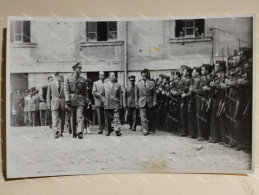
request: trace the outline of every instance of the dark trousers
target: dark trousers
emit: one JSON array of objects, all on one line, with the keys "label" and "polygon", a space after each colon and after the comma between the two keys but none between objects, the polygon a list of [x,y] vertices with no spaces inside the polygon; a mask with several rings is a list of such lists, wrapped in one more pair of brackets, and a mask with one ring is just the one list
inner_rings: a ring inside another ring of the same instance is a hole
[{"label": "dark trousers", "polygon": [[71,118],[70,118],[73,134],[73,135],[77,135],[79,133],[83,133],[84,127],[84,115],[83,117],[84,106],[72,106],[71,108],[70,106],[71,112]]},{"label": "dark trousers", "polygon": [[185,102],[181,104],[181,121],[182,125],[180,126],[182,126],[181,130],[180,135],[187,135],[188,133],[188,117],[187,113],[188,109],[188,105],[187,102]]},{"label": "dark trousers", "polygon": [[51,129],[52,127],[52,119],[51,110],[49,109],[48,108],[46,112],[48,113],[46,113],[47,117],[47,126],[48,124]]},{"label": "dark trousers", "polygon": [[47,122],[47,111],[45,110],[40,110],[40,122],[41,126],[46,126]]},{"label": "dark trousers", "polygon": [[98,118],[99,131],[103,131],[103,130],[105,126],[105,121],[104,116],[105,118],[104,113],[104,108],[102,107],[96,107],[97,118]]},{"label": "dark trousers", "polygon": [[127,118],[128,124],[129,124],[131,128],[136,129],[137,123],[136,124],[137,116],[137,109],[134,107],[131,107],[127,108]]},{"label": "dark trousers", "polygon": [[197,126],[196,108],[196,102],[192,102],[194,103],[189,103],[188,106],[188,122],[189,136],[192,138],[196,138],[197,136],[198,127]]}]

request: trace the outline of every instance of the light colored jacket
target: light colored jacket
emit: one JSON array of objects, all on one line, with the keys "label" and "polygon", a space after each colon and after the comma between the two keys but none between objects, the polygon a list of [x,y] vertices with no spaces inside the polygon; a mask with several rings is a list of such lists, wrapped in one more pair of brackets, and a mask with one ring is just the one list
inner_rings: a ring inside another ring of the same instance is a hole
[{"label": "light colored jacket", "polygon": [[152,81],[147,80],[146,83],[146,88],[145,88],[143,79],[141,81],[136,84],[135,91],[135,104],[141,108],[142,108],[147,104],[148,107],[152,107],[156,105],[156,94],[155,83]]},{"label": "light colored jacket", "polygon": [[65,98],[64,89],[64,85],[61,81],[60,86],[60,93],[58,90],[59,85],[57,81],[53,81],[48,85],[47,98],[47,107],[50,107],[52,111],[53,110],[58,110],[60,106],[62,110],[65,110]]},{"label": "light colored jacket", "polygon": [[95,106],[99,107],[103,107],[103,103],[101,99],[102,98],[104,97],[104,89],[103,91],[104,86],[103,82],[100,80],[97,81],[93,83],[93,88],[92,93],[94,98],[95,104]]}]

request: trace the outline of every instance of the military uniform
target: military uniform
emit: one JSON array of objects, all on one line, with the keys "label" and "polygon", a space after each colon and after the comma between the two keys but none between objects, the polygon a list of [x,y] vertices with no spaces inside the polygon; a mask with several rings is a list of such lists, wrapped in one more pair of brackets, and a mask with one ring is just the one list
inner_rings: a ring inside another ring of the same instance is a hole
[{"label": "military uniform", "polygon": [[[191,86],[190,84],[189,92],[187,96],[188,106],[188,112],[187,110],[188,118],[188,123],[189,137],[194,138],[198,137],[197,136],[198,131],[197,116],[197,111],[196,98],[196,94],[198,91],[200,87],[201,81],[201,77],[199,76],[195,76],[197,77],[193,77],[192,82]],[[200,72],[200,68],[196,67],[192,68],[197,72]]]},{"label": "military uniform", "polygon": [[[126,117],[131,129],[134,131],[136,131],[137,121],[137,110],[135,105],[135,83],[134,84],[134,85],[129,85],[125,88],[124,95],[124,107],[126,108],[126,112],[127,116]],[[131,76],[130,75],[129,80],[135,81],[135,76]]]},{"label": "military uniform", "polygon": [[[65,91],[65,101],[67,105],[71,108],[71,123],[74,139],[78,134],[78,138],[82,138],[83,137],[84,123],[84,119],[83,114],[84,108],[89,101],[88,98],[87,88],[86,79],[81,76],[77,77],[75,73],[74,73],[68,77],[65,82],[64,93]],[[75,68],[82,66],[78,62],[77,64],[72,67]]]},{"label": "military uniform", "polygon": [[[196,111],[198,131],[198,140],[200,140],[200,141],[208,139],[210,130],[210,119],[209,115],[210,111],[210,104],[209,91],[204,90],[204,87],[208,86],[212,79],[212,75],[210,74],[205,75],[201,76],[201,79],[199,89],[196,90],[196,101],[197,111]],[[212,65],[207,64],[203,64],[202,67],[208,71],[211,72],[212,68]]]},{"label": "military uniform", "polygon": [[[184,95],[188,93],[189,88],[191,84],[191,78],[188,74],[184,77],[183,75],[182,77],[179,84],[180,88],[180,92],[179,90],[180,95],[182,95],[181,102],[181,110],[180,108],[181,114],[181,130],[179,134],[179,135],[183,136],[187,136],[189,131],[188,130],[188,116],[187,118],[188,106],[187,97]],[[183,66],[183,70],[184,69],[189,71],[191,69],[187,66]]]}]

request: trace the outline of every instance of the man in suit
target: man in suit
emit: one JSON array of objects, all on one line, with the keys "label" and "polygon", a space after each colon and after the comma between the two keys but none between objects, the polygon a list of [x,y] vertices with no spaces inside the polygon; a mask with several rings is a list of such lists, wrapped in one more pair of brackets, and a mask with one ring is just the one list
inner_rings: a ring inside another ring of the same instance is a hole
[{"label": "man in suit", "polygon": [[99,130],[98,134],[102,134],[105,125],[104,122],[104,109],[102,100],[104,97],[104,93],[103,95],[104,89],[103,91],[105,75],[103,71],[100,71],[99,74],[99,80],[93,83],[93,88],[92,92],[94,99],[95,102],[94,103],[97,114],[99,129]]},{"label": "man in suit", "polygon": [[120,129],[120,117],[119,112],[122,105],[121,86],[120,84],[116,83],[116,79],[115,74],[114,72],[110,72],[109,75],[109,80],[106,84],[105,82],[104,85],[103,92],[105,97],[103,101],[104,101],[104,107],[105,117],[106,123],[105,121],[106,128],[106,132],[107,130],[106,136],[110,136],[111,132],[112,132],[111,125],[112,120],[113,118],[114,126],[114,130],[116,131],[116,135],[119,136],[121,136]]},{"label": "man in suit", "polygon": [[154,127],[153,122],[154,119],[153,114],[153,109],[156,105],[157,104],[156,99],[156,94],[155,83],[149,80],[148,77],[148,72],[146,71],[141,71],[142,81],[138,82],[135,88],[135,99],[136,109],[140,108],[141,121],[142,125],[143,133],[145,136],[148,135],[149,131],[154,131]]},{"label": "man in suit", "polygon": [[58,72],[55,73],[56,80],[49,84],[47,94],[47,105],[48,109],[51,109],[52,117],[52,128],[53,128],[55,132],[54,134],[55,138],[58,138],[60,136],[62,136],[62,133],[64,129],[65,115],[65,100],[64,89],[64,85],[62,82],[62,74]]},{"label": "man in suit", "polygon": [[124,107],[126,108],[127,116],[127,120],[130,126],[130,129],[132,129],[132,131],[136,131],[136,127],[137,123],[136,124],[137,114],[137,110],[135,104],[135,76],[131,76],[127,79],[129,79],[130,83],[125,89],[124,96]]},{"label": "man in suit", "polygon": [[65,82],[65,101],[67,106],[71,111],[71,123],[73,134],[73,138],[79,137],[77,138],[82,140],[83,136],[84,126],[84,116],[83,114],[84,108],[89,102],[86,80],[84,77],[80,76],[82,68],[81,64],[78,62],[72,67],[74,72],[73,73],[73,74],[68,77]]}]

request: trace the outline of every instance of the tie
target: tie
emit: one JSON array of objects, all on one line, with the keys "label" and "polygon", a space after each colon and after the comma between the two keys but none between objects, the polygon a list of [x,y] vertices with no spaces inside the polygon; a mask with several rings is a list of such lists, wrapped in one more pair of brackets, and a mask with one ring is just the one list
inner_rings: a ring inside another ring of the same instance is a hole
[{"label": "tie", "polygon": [[58,89],[59,94],[60,92],[60,82],[57,84],[59,84]]},{"label": "tie", "polygon": [[144,85],[146,89],[146,81],[144,81]]}]

